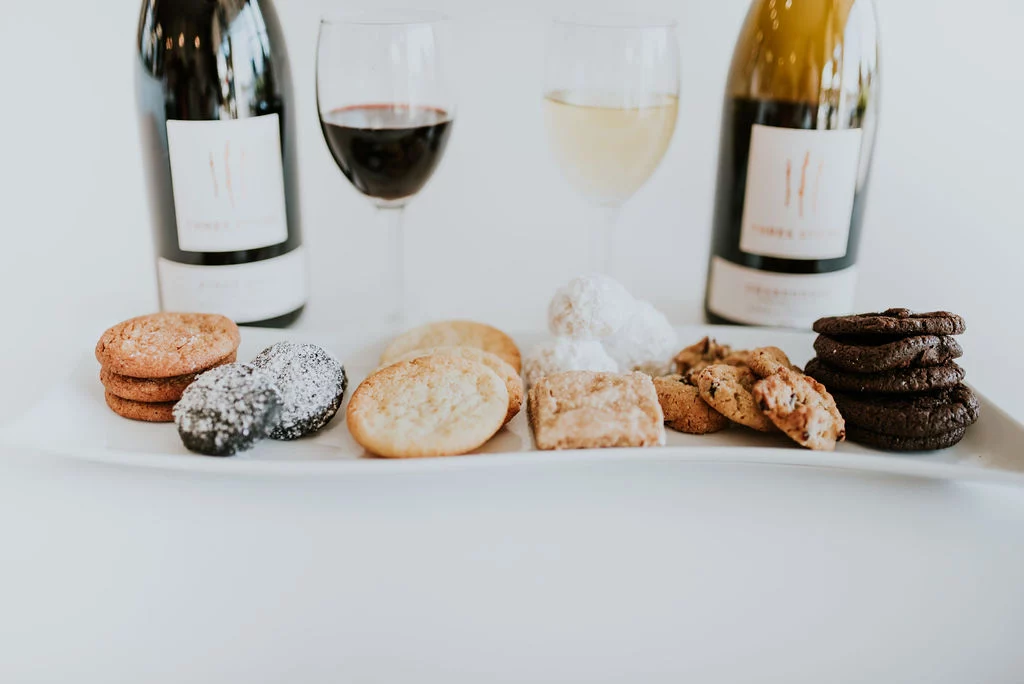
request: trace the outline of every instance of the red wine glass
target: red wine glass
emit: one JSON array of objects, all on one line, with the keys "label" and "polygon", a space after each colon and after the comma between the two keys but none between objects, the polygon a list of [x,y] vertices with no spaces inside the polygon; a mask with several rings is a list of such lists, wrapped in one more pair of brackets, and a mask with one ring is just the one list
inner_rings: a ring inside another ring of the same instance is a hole
[{"label": "red wine glass", "polygon": [[426,185],[441,160],[454,120],[454,97],[447,73],[447,50],[450,22],[444,14],[427,11],[383,11],[370,13],[328,14],[321,19],[317,64],[317,102],[322,131],[330,151],[342,172],[355,188],[372,200],[388,229],[391,253],[384,288],[391,291],[389,318],[392,324],[405,325],[407,315],[403,226],[404,206]]}]

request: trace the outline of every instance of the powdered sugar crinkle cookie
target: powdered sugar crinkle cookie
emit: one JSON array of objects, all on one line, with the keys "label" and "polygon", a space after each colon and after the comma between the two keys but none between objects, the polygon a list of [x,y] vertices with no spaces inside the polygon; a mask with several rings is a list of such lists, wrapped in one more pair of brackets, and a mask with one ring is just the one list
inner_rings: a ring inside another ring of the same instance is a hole
[{"label": "powdered sugar crinkle cookie", "polygon": [[638,370],[654,376],[658,376],[668,374],[675,354],[678,349],[678,337],[667,317],[647,301],[638,301],[634,314],[626,324],[613,335],[603,340],[604,349],[610,357],[616,361],[622,371]]},{"label": "powdered sugar crinkle cookie", "polygon": [[549,306],[548,317],[550,331],[555,335],[580,339],[601,339],[613,334],[628,322],[636,309],[636,302],[623,285],[609,277],[596,274],[574,278],[556,292]]}]

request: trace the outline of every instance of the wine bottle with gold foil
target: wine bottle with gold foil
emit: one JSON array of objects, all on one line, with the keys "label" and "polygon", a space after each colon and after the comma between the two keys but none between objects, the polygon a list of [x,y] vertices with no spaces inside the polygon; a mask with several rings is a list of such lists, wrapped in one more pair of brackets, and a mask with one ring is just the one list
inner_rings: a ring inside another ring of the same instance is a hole
[{"label": "wine bottle with gold foil", "polygon": [[857,278],[856,264],[879,108],[878,22],[874,0],[754,0],[741,32],[730,68],[723,116],[714,221],[705,304],[710,322],[805,328],[821,316],[851,312]]}]

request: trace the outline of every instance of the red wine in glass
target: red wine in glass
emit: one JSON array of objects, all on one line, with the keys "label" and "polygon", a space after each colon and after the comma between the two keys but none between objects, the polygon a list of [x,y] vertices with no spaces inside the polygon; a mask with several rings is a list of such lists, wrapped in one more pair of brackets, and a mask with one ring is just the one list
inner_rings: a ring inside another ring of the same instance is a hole
[{"label": "red wine in glass", "polygon": [[416,195],[430,178],[438,164],[448,142],[452,121],[445,109],[386,104],[367,104],[334,109],[321,115],[321,126],[330,151],[343,173],[358,190],[371,197],[384,200],[398,200]]},{"label": "red wine in glass", "polygon": [[[380,307],[397,331],[408,327],[405,280],[404,206],[425,187],[438,165],[450,137],[455,108],[454,92],[445,65],[452,31],[448,17],[437,12],[417,10],[376,10],[351,13],[341,7],[329,11],[321,20],[317,54],[317,105],[323,134],[334,159],[348,180],[376,206],[379,226],[386,230],[389,254],[376,270],[379,279],[373,288]],[[348,5],[340,0],[328,0],[327,5]]]}]

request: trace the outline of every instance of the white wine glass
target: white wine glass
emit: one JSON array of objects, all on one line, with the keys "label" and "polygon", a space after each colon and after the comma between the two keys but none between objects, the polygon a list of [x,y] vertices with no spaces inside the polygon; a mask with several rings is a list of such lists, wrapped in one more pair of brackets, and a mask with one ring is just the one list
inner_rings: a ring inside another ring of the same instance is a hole
[{"label": "white wine glass", "polygon": [[339,167],[351,184],[374,203],[389,233],[390,254],[383,269],[379,291],[389,294],[389,323],[401,329],[408,321],[408,306],[405,282],[405,252],[403,236],[404,206],[428,183],[443,156],[455,117],[455,102],[447,61],[451,30],[448,18],[439,12],[411,10],[385,10],[362,13],[342,12],[324,15],[320,25],[316,74],[318,110],[325,142]]},{"label": "white wine glass", "polygon": [[672,138],[676,126],[680,82],[678,44],[674,20],[626,15],[604,15],[554,20],[549,28],[544,79],[544,116],[554,156],[569,184],[589,202],[603,210],[603,228],[591,233],[590,248],[591,270],[608,274],[614,270],[614,236],[622,206],[645,184],[659,165]]}]

